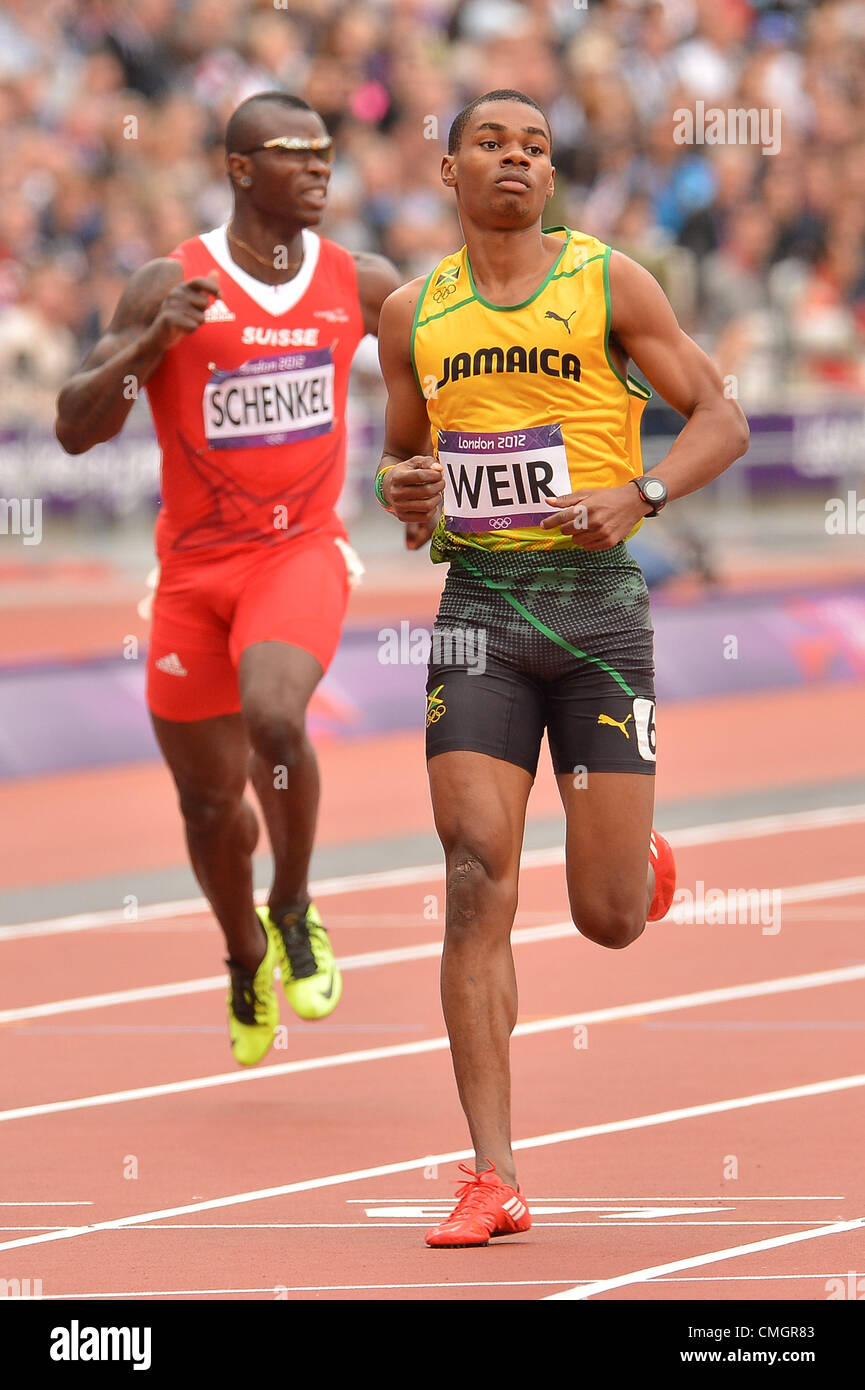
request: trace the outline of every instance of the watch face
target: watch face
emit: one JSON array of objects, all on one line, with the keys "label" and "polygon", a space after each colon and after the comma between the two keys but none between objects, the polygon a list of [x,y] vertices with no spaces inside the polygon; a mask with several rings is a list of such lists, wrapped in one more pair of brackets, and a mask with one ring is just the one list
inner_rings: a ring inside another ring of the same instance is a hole
[{"label": "watch face", "polygon": [[654,479],[648,479],[643,484],[643,493],[647,500],[654,501],[659,500],[665,495],[666,489],[664,484],[660,480]]}]

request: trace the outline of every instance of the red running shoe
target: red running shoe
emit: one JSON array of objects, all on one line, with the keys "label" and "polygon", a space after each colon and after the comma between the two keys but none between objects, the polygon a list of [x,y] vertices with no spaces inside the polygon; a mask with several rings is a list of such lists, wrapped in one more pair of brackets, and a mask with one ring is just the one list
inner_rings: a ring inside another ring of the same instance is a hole
[{"label": "red running shoe", "polygon": [[493,1164],[483,1174],[477,1174],[467,1165],[462,1163],[457,1166],[469,1178],[457,1188],[458,1205],[447,1219],[426,1233],[426,1244],[434,1248],[461,1248],[487,1245],[491,1237],[508,1235],[528,1230],[531,1225],[531,1216],[520,1189],[506,1185],[497,1174]]},{"label": "red running shoe", "polygon": [[672,904],[676,886],[676,868],[671,845],[653,828],[650,839],[650,861],[655,870],[656,879],[654,896],[647,917],[648,921],[660,920],[666,915]]}]

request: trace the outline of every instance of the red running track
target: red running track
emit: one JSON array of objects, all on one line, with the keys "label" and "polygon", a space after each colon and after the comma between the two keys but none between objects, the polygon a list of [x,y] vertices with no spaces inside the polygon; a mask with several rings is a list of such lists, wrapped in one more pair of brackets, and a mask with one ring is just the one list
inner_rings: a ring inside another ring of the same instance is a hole
[{"label": "red running track", "polygon": [[862,1037],[865,965],[860,926],[865,897],[860,848],[865,812],[860,806],[823,819],[808,814],[675,835],[681,886],[765,889],[763,921],[653,924],[627,952],[610,953],[584,940],[565,922],[563,872],[554,854],[527,856],[516,941],[521,1013],[513,1044],[514,1118],[520,1177],[535,1215],[532,1231],[481,1250],[429,1251],[422,1231],[448,1208],[466,1135],[453,1084],[438,1000],[439,878],[396,872],[345,888],[332,882],[320,901],[346,967],[344,1000],[330,1020],[304,1025],[284,1005],[279,1045],[254,1072],[234,1067],[225,1030],[218,933],[203,911],[71,932],[62,921],[38,935],[0,928],[0,965],[7,983],[2,1104],[3,1199],[0,1211],[0,1277],[40,1280],[45,1298],[534,1299],[572,1290],[580,1297],[654,1299],[823,1299],[861,1266],[865,1202]]}]

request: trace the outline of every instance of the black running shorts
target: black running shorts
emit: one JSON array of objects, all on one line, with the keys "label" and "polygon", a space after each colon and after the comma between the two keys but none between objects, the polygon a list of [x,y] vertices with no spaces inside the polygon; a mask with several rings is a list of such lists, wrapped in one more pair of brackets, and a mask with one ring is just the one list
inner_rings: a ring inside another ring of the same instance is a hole
[{"label": "black running shorts", "polygon": [[511,762],[536,775],[541,741],[546,729],[556,774],[606,771],[654,774],[655,762],[653,634],[646,585],[638,565],[623,543],[608,551],[488,552],[475,549],[452,558],[433,632],[427,685],[426,758],[448,751],[475,751]]}]

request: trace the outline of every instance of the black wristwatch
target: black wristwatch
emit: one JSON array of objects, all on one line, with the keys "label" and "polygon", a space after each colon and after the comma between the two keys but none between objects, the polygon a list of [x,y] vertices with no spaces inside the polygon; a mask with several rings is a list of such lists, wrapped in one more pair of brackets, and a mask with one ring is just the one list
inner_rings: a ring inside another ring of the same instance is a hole
[{"label": "black wristwatch", "polygon": [[645,502],[653,508],[646,515],[650,517],[657,516],[666,504],[668,496],[667,487],[661,479],[650,475],[645,475],[631,480],[637,488]]}]

